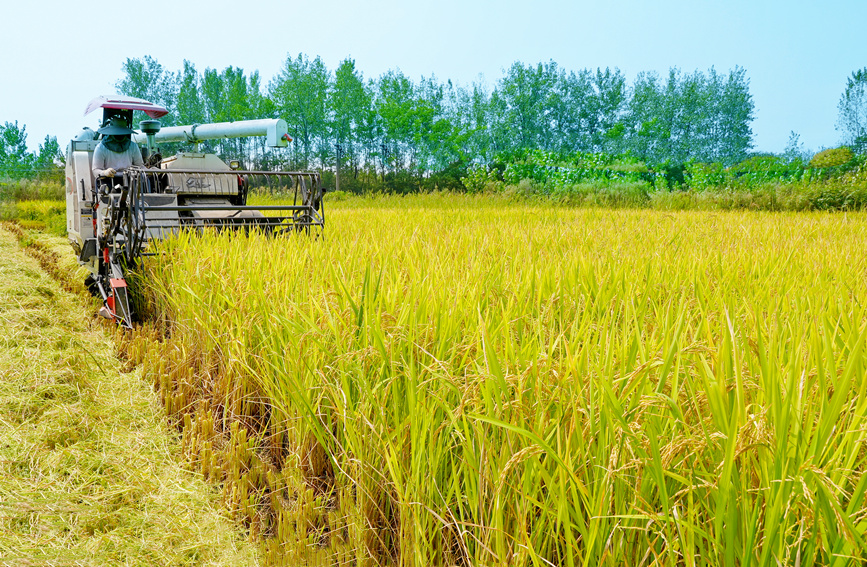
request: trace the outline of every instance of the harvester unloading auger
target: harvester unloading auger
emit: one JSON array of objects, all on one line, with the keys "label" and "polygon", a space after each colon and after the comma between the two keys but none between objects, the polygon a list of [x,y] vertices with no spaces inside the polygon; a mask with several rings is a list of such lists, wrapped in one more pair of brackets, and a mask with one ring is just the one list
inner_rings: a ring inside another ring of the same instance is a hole
[{"label": "harvester unloading auger", "polygon": [[[290,140],[284,120],[257,120],[160,128],[158,118],[167,114],[166,108],[132,97],[113,96],[93,99],[84,114],[103,108],[103,126],[118,116],[131,125],[134,110],[144,111],[152,119],[140,122],[141,133],[132,134],[132,143],[145,144],[144,166],[132,166],[116,176],[95,178],[91,170],[94,151],[99,143],[99,135],[87,128],[68,144],[66,159],[67,231],[79,262],[90,271],[87,282],[92,293],[102,297],[105,305],[101,312],[130,328],[135,317],[130,304],[126,279],[127,270],[137,265],[142,256],[148,255],[148,242],[185,230],[226,229],[259,230],[276,233],[321,231],[324,226],[323,191],[320,175],[315,172],[242,171],[234,160],[227,164],[213,154],[186,151],[164,159],[155,150],[155,143],[185,142],[197,145],[206,140],[265,135],[269,147],[286,147]],[[247,197],[252,190],[293,197],[293,205],[248,206]]]}]

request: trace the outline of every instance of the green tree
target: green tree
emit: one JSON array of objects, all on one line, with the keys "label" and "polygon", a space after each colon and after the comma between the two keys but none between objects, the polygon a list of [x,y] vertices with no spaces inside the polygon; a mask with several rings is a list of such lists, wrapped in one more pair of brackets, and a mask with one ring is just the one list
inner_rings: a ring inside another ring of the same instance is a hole
[{"label": "green tree", "polygon": [[514,134],[510,126],[507,114],[508,110],[508,102],[502,97],[498,88],[494,88],[487,102],[485,113],[489,122],[487,128],[487,136],[490,142],[490,146],[492,153],[492,157],[503,152],[514,151],[517,146],[514,142]]},{"label": "green tree", "polygon": [[60,167],[65,165],[65,158],[56,137],[52,136],[46,136],[43,144],[40,144],[38,152],[35,157],[36,166],[41,169],[46,169]]},{"label": "green tree", "polygon": [[459,159],[459,155],[454,149],[452,139],[454,127],[446,113],[445,104],[445,86],[432,76],[426,80],[423,76],[417,87],[414,108],[413,131],[414,161],[417,174],[421,176],[436,170],[443,170],[451,163]]},{"label": "green tree", "polygon": [[566,153],[591,151],[593,144],[594,132],[598,121],[596,105],[592,102],[596,94],[594,86],[592,73],[587,69],[562,75],[558,83],[558,92],[556,96],[559,98],[557,128],[560,133],[560,141],[556,150]]},{"label": "green tree", "polygon": [[[249,119],[277,118],[276,107],[268,96],[264,93],[261,77],[258,71],[253,71],[248,78],[248,101],[249,105],[248,114]],[[266,138],[261,136],[249,140],[250,147],[253,154],[250,158],[253,169],[270,170],[278,167],[285,150],[276,151],[268,147]]]},{"label": "green tree", "polygon": [[43,143],[39,145],[38,151],[32,158],[35,167],[40,177],[49,179],[58,183],[62,183],[64,175],[65,157],[55,136],[46,136]]},{"label": "green tree", "polygon": [[707,81],[703,73],[697,71],[692,74],[683,75],[677,83],[674,99],[670,101],[672,108],[672,137],[670,149],[672,162],[684,163],[693,158],[703,162],[708,161],[707,157],[709,153],[707,145],[709,126],[709,113]]},{"label": "green tree", "polygon": [[296,142],[292,146],[295,153],[295,164],[307,168],[315,156],[320,157],[320,166],[329,151],[327,136],[327,111],[326,104],[331,77],[329,72],[318,56],[312,62],[302,53],[294,59],[288,56],[278,76],[270,82],[268,92],[279,116],[286,120],[290,133]]},{"label": "green tree", "polygon": [[[166,70],[153,58],[147,55],[143,59],[133,58],[127,58],[122,67],[125,76],[114,85],[120,94],[140,98],[162,106],[168,110],[169,114],[160,119],[163,125],[174,125],[177,115],[177,90],[178,81],[175,74]],[[149,118],[143,113],[136,111],[134,122]]]},{"label": "green tree", "polygon": [[22,125],[19,129],[17,120],[13,123],[7,122],[0,128],[0,177],[19,179],[31,175],[35,164],[35,157],[28,152],[26,141],[26,126]]},{"label": "green tree", "polygon": [[597,69],[595,73],[585,70],[568,74],[559,68],[554,61],[531,66],[517,62],[510,67],[489,99],[488,109],[493,126],[490,135],[492,144],[498,151],[539,149],[562,152],[585,151],[589,152],[618,151],[620,140],[624,135],[622,120],[627,100],[626,80],[618,69]]},{"label": "green tree", "polygon": [[229,121],[229,115],[224,94],[224,88],[223,76],[218,70],[207,68],[203,73],[201,79],[201,90],[205,121],[209,123]]},{"label": "green tree", "polygon": [[618,149],[611,145],[618,139],[617,132],[623,127],[619,126],[627,98],[625,78],[618,68],[612,70],[607,68],[603,71],[597,68],[592,82],[593,86],[593,94],[589,100],[593,114],[589,130],[592,152],[613,152]]},{"label": "green tree", "polygon": [[781,157],[785,160],[786,163],[800,165],[808,161],[809,155],[800,139],[800,135],[794,131],[791,131],[789,137],[786,147]]},{"label": "green tree", "polygon": [[441,104],[442,117],[449,124],[449,131],[444,139],[440,141],[440,145],[437,149],[438,161],[446,164],[459,162],[465,164],[476,157],[483,158],[484,151],[471,149],[472,139],[480,125],[474,122],[472,110],[473,101],[468,90],[456,86],[449,80],[442,87],[443,96]]},{"label": "green tree", "polygon": [[[253,101],[254,97],[250,91],[248,79],[242,69],[229,66],[222,73],[222,77],[224,105],[223,109],[226,121],[236,121],[254,119]],[[225,141],[225,146],[230,148],[236,158],[243,159],[248,158],[249,149],[252,145],[250,138],[234,138]],[[244,163],[245,167],[249,168],[250,163]]]},{"label": "green tree", "polygon": [[750,124],[753,118],[753,104],[744,70],[738,67],[724,78],[713,69],[707,74],[698,71],[685,75],[676,69],[671,69],[665,84],[653,73],[640,73],[633,84],[624,119],[625,128],[622,148],[637,157],[654,164],[682,164],[688,161],[715,162],[731,165],[745,159],[752,144]]},{"label": "green tree", "polygon": [[553,62],[547,65],[540,63],[536,66],[515,62],[507,71],[505,76],[500,80],[497,89],[496,105],[498,130],[497,137],[503,140],[508,140],[509,149],[518,150],[542,148],[547,149],[548,136],[545,122],[547,112],[546,105],[551,87],[550,76],[557,71]]},{"label": "green tree", "polygon": [[472,84],[472,90],[459,88],[455,90],[451,113],[453,123],[456,127],[453,135],[464,157],[466,162],[487,163],[492,160],[496,151],[492,127],[493,123],[491,97],[488,93],[485,85],[480,82]]},{"label": "green tree", "polygon": [[230,66],[222,72],[222,81],[224,89],[223,95],[225,103],[224,108],[225,114],[229,121],[245,120],[253,118],[253,106],[251,103],[253,98],[249,88],[249,83],[243,69]]},{"label": "green tree", "polygon": [[354,59],[348,58],[340,62],[334,74],[334,80],[328,92],[327,104],[329,117],[329,138],[332,143],[339,144],[341,150],[339,164],[348,163],[353,172],[353,177],[357,179],[365,143],[369,138],[367,126],[372,123],[372,96],[364,81],[362,75],[356,68]]},{"label": "green tree", "polygon": [[626,144],[627,151],[639,158],[654,163],[664,161],[667,145],[667,141],[670,136],[664,116],[665,102],[665,96],[659,76],[652,72],[642,72],[637,75],[631,90],[631,96],[627,104],[627,114],[626,121],[627,125]]},{"label": "green tree", "polygon": [[847,84],[838,104],[838,114],[837,129],[844,133],[846,143],[858,153],[867,153],[867,67],[852,73],[851,77],[847,78]]},{"label": "green tree", "polygon": [[206,121],[205,110],[200,83],[201,83],[200,77],[193,64],[187,60],[183,60],[183,69],[180,73],[180,77],[177,98],[177,122],[181,125],[189,125],[202,123]]},{"label": "green tree", "polygon": [[727,77],[720,96],[718,100],[713,101],[709,104],[717,104],[722,111],[718,117],[719,161],[726,165],[737,163],[747,158],[750,150],[753,146],[751,124],[754,118],[754,105],[749,88],[749,82],[744,68],[736,67]]},{"label": "green tree", "polygon": [[[261,92],[261,80],[257,71],[247,77],[243,69],[230,66],[221,71],[207,68],[200,78],[192,65],[185,62],[185,67],[181,75],[179,95],[179,113],[182,108],[185,124],[227,122],[255,119],[269,116],[274,113],[273,107]],[[245,138],[234,138],[217,142],[220,156],[241,159],[245,167],[260,166],[269,160],[265,155],[264,141]]]},{"label": "green tree", "polygon": [[383,169],[404,170],[409,168],[413,149],[415,110],[415,87],[411,80],[398,70],[391,70],[380,76],[375,85],[374,106],[379,122],[383,165]]}]

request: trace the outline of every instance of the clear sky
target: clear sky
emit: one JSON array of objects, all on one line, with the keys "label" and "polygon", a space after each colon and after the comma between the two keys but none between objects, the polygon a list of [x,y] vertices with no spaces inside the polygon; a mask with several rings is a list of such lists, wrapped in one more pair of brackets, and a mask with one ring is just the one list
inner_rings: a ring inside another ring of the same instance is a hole
[{"label": "clear sky", "polygon": [[0,120],[27,125],[28,143],[34,150],[46,135],[56,135],[62,147],[83,126],[95,126],[95,115],[81,116],[88,101],[98,95],[115,93],[125,59],[151,55],[169,71],[179,71],[185,58],[199,69],[237,66],[248,72],[258,70],[265,84],[278,73],[288,55],[319,56],[332,72],[343,58],[352,57],[367,80],[396,67],[415,80],[433,75],[466,86],[480,78],[492,87],[513,62],[533,63],[553,61],[566,70],[620,68],[630,84],[639,71],[655,71],[664,76],[672,66],[688,72],[712,67],[725,74],[736,66],[745,67],[755,105],[754,142],[756,151],[782,152],[792,131],[798,132],[807,150],[838,145],[842,134],[835,130],[838,102],[852,71],[867,66],[867,0],[592,0],[481,1],[477,0],[369,0],[365,2],[339,2],[331,0],[265,2],[256,0],[193,2],[154,0],[137,3],[99,0],[90,2],[4,2],[0,40]]}]

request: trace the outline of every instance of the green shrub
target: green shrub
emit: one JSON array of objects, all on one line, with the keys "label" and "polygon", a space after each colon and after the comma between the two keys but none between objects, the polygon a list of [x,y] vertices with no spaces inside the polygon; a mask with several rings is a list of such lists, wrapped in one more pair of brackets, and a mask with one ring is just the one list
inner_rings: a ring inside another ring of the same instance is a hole
[{"label": "green shrub", "polygon": [[807,194],[812,209],[819,210],[859,210],[867,207],[867,187],[847,184],[840,181],[833,181],[811,186],[811,191]]},{"label": "green shrub", "polygon": [[840,148],[828,149],[818,153],[810,160],[809,167],[814,168],[825,168],[841,166],[852,161],[854,156],[851,150],[845,146]]},{"label": "green shrub", "polygon": [[[539,151],[500,156],[496,166],[477,166],[470,169],[462,180],[464,188],[471,193],[501,193],[510,198],[536,200],[541,199],[573,205],[647,207],[669,210],[693,209],[797,211],[810,210],[854,210],[867,208],[867,156],[855,156],[845,147],[818,153],[808,169],[800,159],[791,160],[774,155],[756,155],[728,168],[719,163],[662,164],[653,169],[629,157],[614,158],[603,154],[584,154],[564,155]],[[686,191],[668,191],[672,187],[686,187]]]},{"label": "green shrub", "polygon": [[486,165],[475,165],[468,168],[466,175],[461,179],[461,183],[468,192],[473,193],[480,193],[485,191],[491,183],[498,180],[496,170],[490,170]]},{"label": "green shrub", "polygon": [[337,202],[346,200],[349,196],[348,192],[342,190],[340,191],[329,191],[325,193],[323,199],[326,203],[333,202]]},{"label": "green shrub", "polygon": [[667,210],[671,211],[678,210],[689,210],[701,208],[699,205],[699,196],[702,194],[691,190],[685,191],[666,191],[655,191],[649,194],[649,199],[648,203],[651,208],[659,210]]},{"label": "green shrub", "polygon": [[59,236],[66,236],[66,210],[65,202],[54,200],[25,200],[16,202],[8,201],[0,204],[0,220],[15,220],[25,228],[41,230]]},{"label": "green shrub", "polygon": [[563,154],[538,150],[520,152],[507,156],[499,156],[498,160],[505,161],[503,180],[508,184],[515,184],[524,179],[529,179],[539,184],[559,186],[572,186],[587,182],[605,181],[620,182],[654,182],[657,174],[650,171],[644,163],[628,156],[615,157],[602,153],[583,153]]},{"label": "green shrub", "polygon": [[571,185],[557,186],[548,191],[548,197],[564,204],[615,207],[643,207],[647,205],[652,188],[649,183],[643,181],[621,182],[590,181]]},{"label": "green shrub", "polygon": [[727,178],[726,171],[721,163],[709,163],[692,162],[686,165],[686,171],[685,180],[689,188],[695,191],[703,191],[711,188],[725,185]]},{"label": "green shrub", "polygon": [[771,155],[752,156],[728,169],[730,179],[729,185],[736,187],[749,189],[759,185],[771,183],[778,184],[795,182],[803,178],[804,170],[799,161],[791,162],[785,158]]},{"label": "green shrub", "polygon": [[0,180],[0,200],[11,201],[38,200],[65,200],[65,188],[63,184],[56,181],[37,180],[31,179],[10,180]]},{"label": "green shrub", "polygon": [[528,179],[521,179],[517,184],[512,184],[493,182],[489,182],[485,187],[486,192],[500,193],[511,200],[534,200],[546,198],[544,191],[538,187],[535,183]]}]

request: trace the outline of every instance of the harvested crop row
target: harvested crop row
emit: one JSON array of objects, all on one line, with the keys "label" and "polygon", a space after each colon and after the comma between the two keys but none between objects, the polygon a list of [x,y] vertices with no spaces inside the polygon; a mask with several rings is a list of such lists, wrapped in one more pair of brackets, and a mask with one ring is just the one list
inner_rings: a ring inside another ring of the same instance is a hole
[{"label": "harvested crop row", "polygon": [[112,341],[98,322],[87,320],[90,309],[71,293],[65,292],[41,269],[63,277],[60,283],[75,292],[82,279],[67,252],[69,247],[60,239],[26,231],[11,223],[0,226],[0,565],[257,565],[255,547],[238,540],[235,528],[221,516],[206,485],[181,468],[172,437],[168,435],[158,406],[137,373],[123,371],[114,355]]},{"label": "harvested crop row", "polygon": [[226,501],[265,541],[272,562],[494,565],[663,564],[733,564],[734,560],[807,564],[866,553],[864,420],[867,415],[865,277],[866,216],[711,214],[535,208],[443,197],[417,201],[388,201],[331,210],[326,241],[241,235],[186,235],[166,243],[145,276],[155,328],[125,345],[155,383],[183,431],[188,452],[209,476],[223,482]]}]

